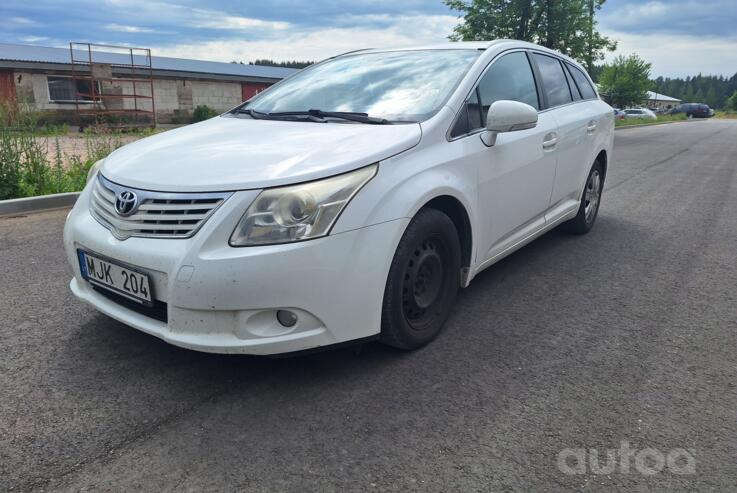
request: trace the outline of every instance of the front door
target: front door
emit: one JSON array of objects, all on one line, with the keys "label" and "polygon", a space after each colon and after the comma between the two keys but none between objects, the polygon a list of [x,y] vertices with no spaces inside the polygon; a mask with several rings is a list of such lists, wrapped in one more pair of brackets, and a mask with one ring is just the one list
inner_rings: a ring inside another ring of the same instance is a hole
[{"label": "front door", "polygon": [[481,151],[478,172],[478,187],[479,217],[485,224],[486,237],[484,242],[486,246],[484,260],[492,258],[512,247],[545,225],[544,214],[548,208],[555,176],[557,159],[556,124],[551,112],[540,113],[537,126],[532,129],[498,135],[496,145]]},{"label": "front door", "polygon": [[[555,118],[548,112],[540,113],[536,128],[514,132],[499,134],[494,147],[487,147],[478,138],[476,156],[478,171],[478,218],[482,226],[479,237],[479,260],[483,261],[492,258],[506,250],[544,226],[544,214],[548,207],[555,177],[557,153],[557,139]],[[506,54],[494,60],[478,84],[477,93],[481,114],[480,126],[485,127],[486,113],[493,102],[500,100],[510,100],[523,102],[540,110],[541,106],[535,81],[528,56],[523,50]]]}]

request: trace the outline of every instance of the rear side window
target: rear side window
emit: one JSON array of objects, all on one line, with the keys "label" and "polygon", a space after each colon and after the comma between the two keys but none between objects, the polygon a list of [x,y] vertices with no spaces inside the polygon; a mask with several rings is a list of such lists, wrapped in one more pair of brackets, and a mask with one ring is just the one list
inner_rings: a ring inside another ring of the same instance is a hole
[{"label": "rear side window", "polygon": [[582,98],[581,94],[578,89],[576,83],[574,82],[569,70],[564,69],[567,81],[569,86],[573,101],[577,101],[586,98]]},{"label": "rear side window", "polygon": [[503,56],[491,65],[465,103],[460,113],[457,121],[451,133],[451,137],[456,137],[486,126],[486,116],[490,107],[495,101],[504,100],[510,100],[522,102],[528,104],[536,109],[540,108],[534,76],[528,58],[524,52],[515,52]]},{"label": "rear side window", "polygon": [[535,53],[534,56],[538,66],[542,79],[549,108],[569,103],[572,101],[571,95],[563,69],[558,59],[548,56]]},{"label": "rear side window", "polygon": [[569,64],[567,64],[570,71],[583,98],[584,99],[593,99],[597,98],[596,93],[588,79],[581,70],[574,66]]}]

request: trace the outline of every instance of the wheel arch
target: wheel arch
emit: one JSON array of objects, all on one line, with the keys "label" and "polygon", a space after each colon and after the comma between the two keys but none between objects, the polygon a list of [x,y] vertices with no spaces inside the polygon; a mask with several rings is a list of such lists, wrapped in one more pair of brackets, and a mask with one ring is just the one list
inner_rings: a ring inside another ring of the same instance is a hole
[{"label": "wheel arch", "polygon": [[606,149],[602,149],[597,155],[595,159],[595,161],[597,161],[601,163],[603,170],[604,179],[606,179],[608,163],[608,155]]},{"label": "wheel arch", "polygon": [[470,218],[467,209],[460,200],[451,195],[440,195],[431,199],[422,205],[417,211],[430,208],[442,212],[448,216],[454,224],[456,228],[461,246],[461,265],[462,269],[461,282],[462,286],[467,285],[467,278],[472,263],[473,253],[473,230]]}]

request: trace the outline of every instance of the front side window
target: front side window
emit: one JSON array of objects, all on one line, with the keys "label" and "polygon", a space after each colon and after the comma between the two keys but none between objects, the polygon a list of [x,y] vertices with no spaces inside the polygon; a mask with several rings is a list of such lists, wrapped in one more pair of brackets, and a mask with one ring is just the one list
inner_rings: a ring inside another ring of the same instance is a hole
[{"label": "front side window", "polygon": [[525,103],[537,109],[540,108],[535,81],[527,55],[523,52],[515,52],[504,56],[493,62],[465,103],[457,121],[451,133],[452,138],[486,126],[486,116],[491,105],[495,102],[501,100],[511,100]]},{"label": "front side window", "polygon": [[553,107],[569,103],[572,101],[571,95],[565,75],[560,62],[556,58],[535,53],[534,56],[538,66],[547,98],[548,107]]},{"label": "front side window", "polygon": [[504,56],[494,62],[478,84],[478,91],[480,100],[481,118],[481,126],[486,125],[486,115],[492,103],[501,100],[510,100],[525,103],[539,110],[537,90],[533,74],[527,56],[524,52],[516,52]]},{"label": "front side window", "polygon": [[[92,81],[83,79],[75,79],[67,77],[48,77],[47,80],[50,101],[55,102],[73,102],[76,100],[84,102],[93,102],[92,89]],[[96,93],[100,94],[99,82],[96,88]]]},{"label": "front side window", "polygon": [[457,85],[480,54],[479,50],[449,49],[445,50],[417,50],[358,54],[342,56],[310,67],[259,95],[245,106],[250,110],[261,113],[295,112],[314,110],[363,113],[392,121],[421,121],[430,117],[441,108]]}]

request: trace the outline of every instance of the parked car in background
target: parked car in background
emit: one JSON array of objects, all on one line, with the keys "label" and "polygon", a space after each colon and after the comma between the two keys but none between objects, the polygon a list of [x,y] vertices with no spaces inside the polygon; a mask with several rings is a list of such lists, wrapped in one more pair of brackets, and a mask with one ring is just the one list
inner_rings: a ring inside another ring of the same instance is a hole
[{"label": "parked car in background", "polygon": [[656,114],[652,111],[648,109],[644,108],[630,108],[624,110],[626,120],[627,119],[642,119],[657,120]]},{"label": "parked car in background", "polygon": [[671,110],[669,114],[685,114],[689,118],[706,118],[714,116],[714,112],[708,105],[700,103],[684,103]]},{"label": "parked car in background", "polygon": [[620,120],[624,120],[626,115],[624,111],[623,110],[618,108],[614,108],[614,115],[615,119]]},{"label": "parked car in background", "polygon": [[613,146],[614,124],[612,108],[600,99],[592,81],[578,62],[557,52],[531,43],[502,40],[493,42],[452,43],[432,47],[366,50],[334,57],[300,71],[221,116],[153,136],[118,149],[91,169],[87,185],[67,218],[63,242],[74,273],[70,287],[75,296],[115,319],[178,346],[216,353],[274,354],[304,350],[370,338],[404,349],[417,349],[434,339],[449,316],[459,289],[468,286],[477,274],[557,225],[574,234],[588,233],[596,219]]}]

